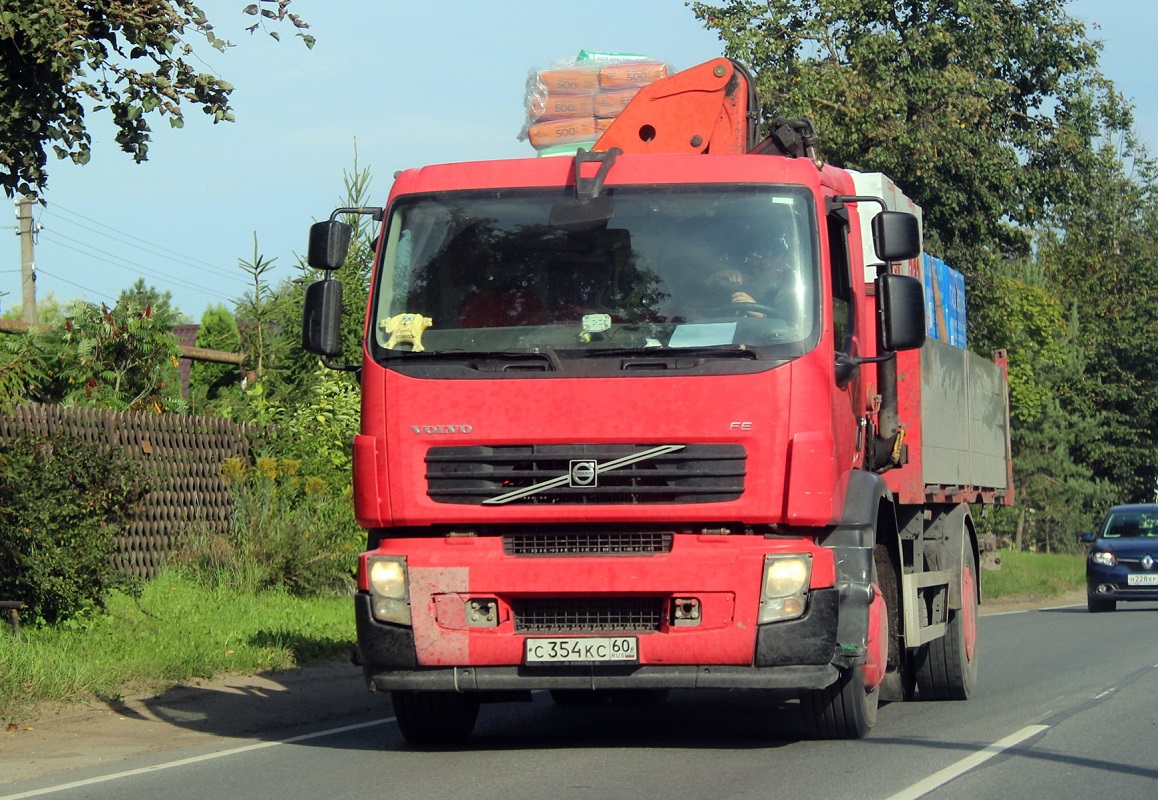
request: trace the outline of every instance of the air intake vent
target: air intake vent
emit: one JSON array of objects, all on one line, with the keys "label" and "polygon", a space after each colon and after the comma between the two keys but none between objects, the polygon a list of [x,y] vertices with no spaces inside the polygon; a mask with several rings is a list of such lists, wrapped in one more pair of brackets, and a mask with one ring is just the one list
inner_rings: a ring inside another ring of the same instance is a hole
[{"label": "air intake vent", "polygon": [[510,534],[503,537],[505,554],[513,556],[596,556],[619,555],[653,555],[671,552],[673,537],[672,532],[538,532],[522,534]]},{"label": "air intake vent", "polygon": [[520,599],[511,601],[516,633],[573,633],[651,631],[659,630],[663,614],[663,598],[611,597],[610,598],[546,599]]},{"label": "air intake vent", "polygon": [[727,502],[741,497],[744,489],[746,453],[741,445],[628,445],[551,445],[432,447],[426,456],[428,496],[436,502],[466,504],[662,504]]}]

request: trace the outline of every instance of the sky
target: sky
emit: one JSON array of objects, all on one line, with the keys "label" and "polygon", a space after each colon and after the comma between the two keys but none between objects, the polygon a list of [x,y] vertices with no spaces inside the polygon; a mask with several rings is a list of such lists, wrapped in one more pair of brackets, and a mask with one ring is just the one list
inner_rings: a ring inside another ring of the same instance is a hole
[{"label": "sky", "polygon": [[[93,159],[83,167],[49,157],[46,205],[34,211],[36,297],[111,303],[139,278],[172,295],[175,305],[197,322],[209,305],[234,306],[254,285],[239,263],[259,257],[273,265],[263,278],[272,284],[297,275],[311,223],[325,218],[344,199],[343,174],[357,166],[371,169],[370,205],[384,205],[395,171],[427,164],[534,156],[534,149],[517,137],[524,123],[524,92],[528,74],[585,50],[650,54],[679,71],[723,54],[723,45],[680,0],[584,0],[583,4],[548,0],[340,0],[294,0],[291,8],[307,20],[318,43],[308,51],[288,25],[278,26],[282,41],[243,30],[255,19],[242,14],[243,0],[200,0],[218,35],[237,45],[220,54],[204,45],[197,50],[204,66],[234,85],[235,122],[215,125],[196,108],[187,108],[184,129],[171,129],[166,119],[154,118],[149,160],[139,165],[117,147],[109,115],[89,115]],[[1158,153],[1158,7],[1153,0],[1071,0],[1069,14],[1097,27],[1087,35],[1104,42],[1101,70],[1135,106],[1136,129],[1153,154]],[[20,244],[15,234],[0,249],[0,311],[21,306]]]}]

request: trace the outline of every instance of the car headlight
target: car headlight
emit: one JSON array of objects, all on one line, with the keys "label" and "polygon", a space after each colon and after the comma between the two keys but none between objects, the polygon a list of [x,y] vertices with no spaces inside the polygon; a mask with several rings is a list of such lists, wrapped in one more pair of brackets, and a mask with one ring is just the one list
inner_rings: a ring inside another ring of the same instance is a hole
[{"label": "car headlight", "polygon": [[376,620],[411,625],[411,614],[408,593],[408,579],[406,561],[403,557],[368,556],[366,564],[371,601],[371,611]]},{"label": "car headlight", "polygon": [[1116,565],[1116,557],[1113,552],[1103,551],[1093,551],[1090,555],[1090,560],[1095,563],[1104,566],[1112,567]]},{"label": "car headlight", "polygon": [[804,612],[806,596],[811,574],[811,556],[807,554],[786,556],[766,556],[765,560],[759,617],[761,623],[795,618],[801,616]]}]

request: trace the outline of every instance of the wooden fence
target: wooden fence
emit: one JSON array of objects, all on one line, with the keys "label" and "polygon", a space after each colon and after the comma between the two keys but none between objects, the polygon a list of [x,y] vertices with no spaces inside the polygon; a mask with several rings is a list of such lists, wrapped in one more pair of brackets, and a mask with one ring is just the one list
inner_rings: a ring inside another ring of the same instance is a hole
[{"label": "wooden fence", "polygon": [[261,429],[253,424],[239,424],[227,419],[178,415],[140,414],[36,404],[17,405],[11,414],[0,414],[0,440],[24,433],[44,435],[63,434],[120,448],[140,463],[150,489],[126,533],[118,538],[114,562],[120,571],[144,578],[153,578],[183,534],[196,527],[223,534],[228,528],[231,509],[230,493],[222,477],[222,461],[233,456],[249,460],[251,449]]}]

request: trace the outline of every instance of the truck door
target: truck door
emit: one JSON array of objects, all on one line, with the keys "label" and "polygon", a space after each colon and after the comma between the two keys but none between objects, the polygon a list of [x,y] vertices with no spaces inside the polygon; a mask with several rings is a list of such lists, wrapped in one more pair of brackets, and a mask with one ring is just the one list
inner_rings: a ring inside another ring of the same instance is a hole
[{"label": "truck door", "polygon": [[[830,260],[831,296],[829,312],[833,328],[834,362],[839,363],[838,356],[843,355],[852,356],[861,355],[862,344],[858,335],[849,240],[850,228],[847,208],[843,206],[827,214],[827,235]],[[863,408],[861,369],[856,367],[841,369],[838,365],[833,393],[833,428],[839,453],[856,453],[854,460],[859,464],[861,447],[857,434],[859,417]]]}]

